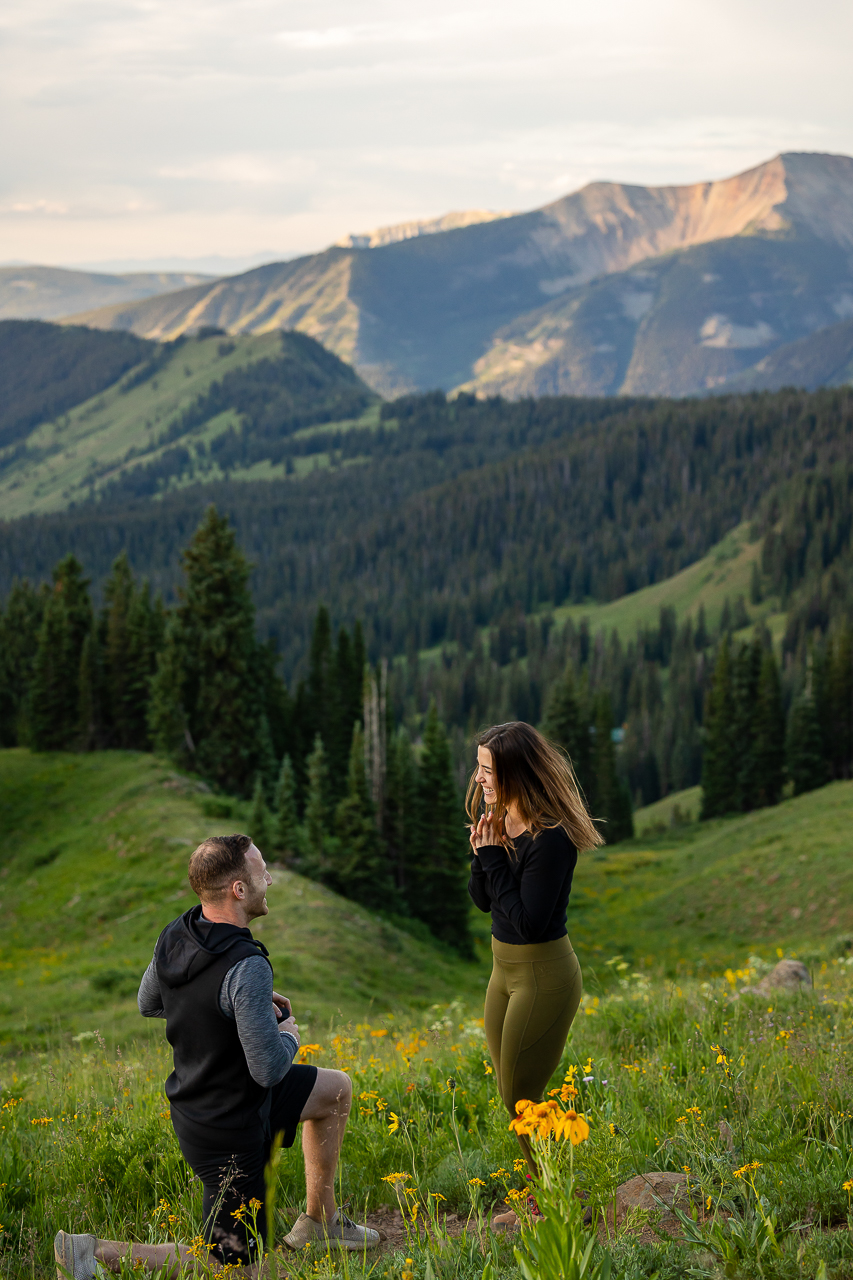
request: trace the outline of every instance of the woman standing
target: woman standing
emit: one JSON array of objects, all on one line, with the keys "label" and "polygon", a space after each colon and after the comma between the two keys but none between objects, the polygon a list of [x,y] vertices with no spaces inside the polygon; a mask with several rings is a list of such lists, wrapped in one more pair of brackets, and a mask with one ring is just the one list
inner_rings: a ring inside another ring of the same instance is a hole
[{"label": "woman standing", "polygon": [[[485,1000],[485,1030],[500,1095],[512,1117],[518,1100],[542,1101],[546,1085],[558,1065],[582,994],[582,974],[566,930],[566,913],[578,851],[605,843],[591,820],[568,758],[532,727],[521,721],[492,727],[478,737],[478,764],[468,788],[467,806],[472,822],[470,839],[473,851],[469,892],[477,908],[492,915],[493,969]],[[532,1173],[537,1171],[528,1138],[517,1135]]]}]

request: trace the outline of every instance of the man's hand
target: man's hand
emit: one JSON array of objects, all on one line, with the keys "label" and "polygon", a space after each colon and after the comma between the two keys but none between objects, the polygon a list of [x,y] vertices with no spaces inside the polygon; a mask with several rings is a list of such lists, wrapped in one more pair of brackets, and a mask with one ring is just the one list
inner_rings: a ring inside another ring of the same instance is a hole
[{"label": "man's hand", "polygon": [[287,1032],[295,1038],[298,1046],[301,1043],[298,1026],[291,1015],[279,1023],[279,1033]]},{"label": "man's hand", "polygon": [[274,1009],[276,1013],[277,1020],[281,1021],[278,1010],[281,1010],[287,1018],[292,1016],[292,1009],[289,999],[273,990],[272,998]]},{"label": "man's hand", "polygon": [[494,814],[483,814],[477,824],[470,827],[470,843],[476,855],[480,847],[487,846],[493,846],[502,844],[500,825],[500,821]]}]

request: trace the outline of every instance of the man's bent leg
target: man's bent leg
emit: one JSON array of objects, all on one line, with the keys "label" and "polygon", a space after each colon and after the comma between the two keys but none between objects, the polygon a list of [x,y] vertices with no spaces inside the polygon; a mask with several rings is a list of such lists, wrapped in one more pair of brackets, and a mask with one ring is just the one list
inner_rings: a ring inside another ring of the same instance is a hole
[{"label": "man's bent leg", "polygon": [[[122,1258],[127,1257],[144,1272],[162,1271],[163,1280],[177,1276],[183,1264],[185,1275],[192,1274],[194,1255],[188,1248],[171,1243],[148,1245],[102,1240],[90,1235],[75,1235],[61,1231],[56,1236],[54,1244],[58,1280],[88,1280],[108,1272],[119,1272]],[[208,1267],[199,1259],[199,1274],[207,1274]],[[214,1265],[217,1260],[212,1257],[204,1261]]]},{"label": "man's bent leg", "polygon": [[350,1078],[342,1071],[320,1068],[311,1093],[301,1113],[302,1143],[305,1165],[307,1202],[306,1211],[308,1216],[317,1222],[330,1221],[335,1213],[335,1173],[352,1102],[352,1086]]},{"label": "man's bent leg", "polygon": [[334,1183],[336,1170],[352,1099],[352,1086],[349,1078],[344,1072],[319,1068],[315,1085],[301,1113],[303,1150],[305,1161],[307,1197],[307,1212],[301,1214],[283,1242],[290,1248],[297,1249],[315,1243],[325,1247],[333,1245],[344,1250],[361,1250],[377,1247],[380,1237],[375,1230],[352,1222],[342,1211],[335,1209]]}]

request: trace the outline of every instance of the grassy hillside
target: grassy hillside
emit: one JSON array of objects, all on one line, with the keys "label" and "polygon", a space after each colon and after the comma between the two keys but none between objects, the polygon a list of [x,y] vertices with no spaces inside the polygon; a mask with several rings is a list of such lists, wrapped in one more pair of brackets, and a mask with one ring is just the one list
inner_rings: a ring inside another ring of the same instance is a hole
[{"label": "grassy hillside", "polygon": [[[132,367],[143,367],[144,362],[157,354],[156,345],[129,334],[106,334],[79,327],[61,327],[36,321],[0,321],[0,447],[15,446],[41,423],[57,417],[108,388]],[[8,464],[21,450],[4,448],[4,460]]]},{"label": "grassy hillside", "polygon": [[[598,951],[606,958],[615,952],[671,973],[696,971],[697,966],[719,971],[744,960],[748,953],[772,955],[776,948],[797,949],[801,954],[833,947],[841,954],[853,947],[853,863],[849,855],[851,823],[853,819],[853,782],[841,782],[750,814],[674,828],[657,836],[646,835],[585,858],[573,898],[572,936],[587,954]],[[694,790],[684,794],[684,809],[695,808]],[[669,796],[663,806],[679,800]]]},{"label": "grassy hillside", "polygon": [[[609,602],[601,604],[565,605],[553,611],[557,623],[570,618],[578,622],[586,617],[592,632],[616,630],[624,639],[632,639],[639,627],[656,625],[661,607],[673,608],[680,621],[691,616],[695,621],[700,608],[704,606],[708,627],[716,627],[726,600],[732,603],[740,596],[749,599],[753,565],[760,564],[762,538],[750,539],[750,524],[744,523],[733,529],[705,555],[686,568],[660,582]],[[759,608],[751,607],[752,617],[764,619],[773,631],[778,632],[784,625],[784,614],[776,611],[777,601],[765,600]]]},{"label": "grassy hillside", "polygon": [[[119,1036],[159,1034],[139,1019],[133,998],[161,927],[195,902],[185,878],[187,856],[202,837],[218,829],[246,829],[248,815],[238,804],[231,819],[209,818],[210,794],[148,755],[114,752],[79,755],[33,755],[23,749],[0,752],[0,813],[6,835],[0,870],[0,1042],[6,1050],[96,1028]],[[772,956],[776,947],[815,948],[853,934],[853,866],[849,858],[849,832],[853,814],[853,783],[842,783],[748,816],[681,827],[581,857],[571,903],[570,931],[593,988],[609,974],[604,962],[616,954],[665,972],[738,966],[750,951]],[[331,1018],[348,1019],[457,999],[474,1006],[482,999],[488,968],[488,919],[474,911],[479,960],[468,964],[282,867],[274,867],[269,916],[254,926],[271,953],[280,989],[291,994],[309,1036]]]},{"label": "grassy hillside", "polygon": [[[0,863],[0,1044],[5,1054],[61,1036],[97,1028],[110,1035],[158,1036],[160,1030],[139,1019],[134,996],[161,927],[195,902],[185,876],[188,855],[204,836],[220,830],[246,829],[248,815],[237,805],[232,819],[206,817],[209,793],[144,754],[110,752],[81,755],[33,755],[23,750],[0,751],[0,811],[5,835]],[[343,1019],[457,998],[473,999],[483,985],[482,965],[465,963],[283,868],[274,868],[269,916],[254,927],[271,952],[279,989],[291,995],[306,1036],[340,1013]]]},{"label": "grassy hillside", "polygon": [[[305,425],[358,414],[371,405],[373,397],[348,367],[303,335],[275,333],[225,340],[216,334],[168,345],[146,344],[122,334],[125,345],[132,343],[140,350],[98,386],[87,387],[78,375],[75,384],[83,393],[55,404],[42,395],[33,429],[0,452],[0,501],[5,518],[60,510],[93,497],[120,483],[150,495],[191,482],[210,483],[227,475],[259,479],[285,475],[285,465],[263,467],[282,439]],[[29,377],[38,385],[42,372],[38,352],[30,352]],[[91,345],[120,337],[74,329],[71,334],[87,334]],[[65,330],[44,324],[45,343],[65,337]],[[244,423],[251,420],[252,456],[246,455]],[[120,378],[131,363],[136,366]]]}]

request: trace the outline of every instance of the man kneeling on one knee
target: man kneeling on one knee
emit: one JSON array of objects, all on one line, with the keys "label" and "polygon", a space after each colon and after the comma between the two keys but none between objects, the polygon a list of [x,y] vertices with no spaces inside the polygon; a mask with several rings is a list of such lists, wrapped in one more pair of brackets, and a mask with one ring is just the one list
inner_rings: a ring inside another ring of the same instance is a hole
[{"label": "man kneeling on one knee", "polygon": [[[283,1146],[291,1146],[301,1122],[307,1194],[307,1207],[284,1241],[292,1249],[315,1241],[348,1249],[374,1247],[379,1233],[353,1223],[334,1204],[334,1177],[352,1099],[351,1081],[344,1072],[295,1063],[300,1036],[287,999],[273,990],[273,972],[265,946],[253,938],[247,925],[268,912],[266,893],[272,881],[260,850],[244,834],[206,839],[189,858],[189,882],[201,902],[162,930],[139,990],[138,1003],[142,1016],[166,1018],[166,1035],[173,1049],[174,1069],[165,1084],[174,1129],[185,1159],[203,1185],[204,1238],[213,1264],[252,1265],[257,1258],[253,1231],[234,1214],[243,1205],[265,1200],[265,1171],[274,1137],[281,1133]],[[174,1245],[131,1245],[60,1232],[55,1240],[58,1271],[83,1280],[100,1273],[97,1263],[116,1272],[124,1255],[150,1271],[188,1256],[186,1247]],[[257,1229],[265,1241],[266,1215],[262,1207],[257,1214]]]}]

